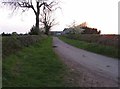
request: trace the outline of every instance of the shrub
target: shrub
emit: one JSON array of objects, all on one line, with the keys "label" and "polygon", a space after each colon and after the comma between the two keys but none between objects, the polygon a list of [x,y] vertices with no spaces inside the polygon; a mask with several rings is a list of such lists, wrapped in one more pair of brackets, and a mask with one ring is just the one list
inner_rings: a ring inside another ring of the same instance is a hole
[{"label": "shrub", "polygon": [[9,36],[11,37],[6,36],[2,38],[2,54],[3,58],[13,53],[15,53],[20,50],[24,47],[27,47],[39,41],[43,38],[42,36],[34,35],[27,35],[23,36]]},{"label": "shrub", "polygon": [[30,29],[30,30],[29,34],[32,35],[39,35],[40,31],[39,33],[39,29],[34,26]]}]

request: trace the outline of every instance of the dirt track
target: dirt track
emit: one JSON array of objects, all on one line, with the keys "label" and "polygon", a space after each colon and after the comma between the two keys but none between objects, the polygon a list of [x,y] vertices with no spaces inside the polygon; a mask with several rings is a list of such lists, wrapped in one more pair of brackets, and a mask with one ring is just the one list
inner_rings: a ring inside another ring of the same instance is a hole
[{"label": "dirt track", "polygon": [[69,68],[70,69],[68,75],[66,75],[66,81],[68,82],[68,86],[70,82],[71,83],[74,84],[69,86],[72,86],[79,87],[77,86],[84,87],[118,87],[118,61],[119,60],[108,57],[100,55],[90,52],[80,49],[77,48],[69,45],[60,40],[56,37],[53,37],[53,44],[55,52],[59,55],[62,60]]}]

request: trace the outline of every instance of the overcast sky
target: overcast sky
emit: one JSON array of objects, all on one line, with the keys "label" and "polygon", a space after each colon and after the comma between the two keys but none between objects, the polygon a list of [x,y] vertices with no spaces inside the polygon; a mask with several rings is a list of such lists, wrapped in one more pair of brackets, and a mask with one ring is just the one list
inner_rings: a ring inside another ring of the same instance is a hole
[{"label": "overcast sky", "polygon": [[[120,0],[59,0],[61,1],[60,6],[63,9],[58,9],[55,14],[56,22],[59,22],[59,24],[52,28],[52,30],[56,30],[58,31],[62,30],[75,21],[77,23],[75,24],[80,24],[83,22],[87,22],[89,27],[98,28],[96,29],[101,30],[102,34],[117,34],[118,32],[118,1]],[[3,9],[1,5],[0,10],[0,33],[4,32],[7,33],[15,32],[20,33],[24,33],[29,32],[30,28],[35,24],[35,16],[32,10],[27,11],[29,12],[22,13],[19,11],[18,13],[14,13],[12,16],[11,13],[12,12],[9,8],[5,8]]]}]

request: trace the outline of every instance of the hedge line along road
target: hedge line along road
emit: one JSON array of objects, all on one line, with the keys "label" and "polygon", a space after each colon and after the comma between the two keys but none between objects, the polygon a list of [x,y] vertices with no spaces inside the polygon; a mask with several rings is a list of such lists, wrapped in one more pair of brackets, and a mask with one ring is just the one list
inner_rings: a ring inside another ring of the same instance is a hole
[{"label": "hedge line along road", "polygon": [[58,38],[57,37],[53,37],[53,46],[55,51],[59,56],[64,63],[74,72],[72,77],[71,75],[70,77],[74,83],[75,81],[76,83],[77,84],[73,86],[90,87],[118,87],[118,59],[116,59],[112,58],[97,54],[80,49],[72,46],[62,41]]}]

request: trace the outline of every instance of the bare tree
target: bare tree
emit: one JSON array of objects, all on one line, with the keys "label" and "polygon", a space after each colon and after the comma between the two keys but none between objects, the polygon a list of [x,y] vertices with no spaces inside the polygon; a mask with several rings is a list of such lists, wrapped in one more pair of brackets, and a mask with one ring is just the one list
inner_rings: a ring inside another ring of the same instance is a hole
[{"label": "bare tree", "polygon": [[2,2],[4,5],[8,5],[13,8],[14,8],[14,10],[21,8],[26,8],[23,10],[24,12],[28,9],[32,9],[33,10],[36,17],[36,22],[35,26],[37,31],[39,31],[39,23],[40,9],[41,8],[43,7],[49,10],[49,11],[53,11],[51,9],[54,5],[56,2],[54,1],[47,2],[50,0],[5,0]]},{"label": "bare tree", "polygon": [[52,17],[53,10],[54,11],[58,8],[54,9],[51,7],[51,11],[49,10],[44,6],[43,9],[43,11],[41,15],[40,21],[44,26],[46,36],[47,35],[49,35],[49,32],[52,27],[58,23],[55,23],[55,18]]}]

